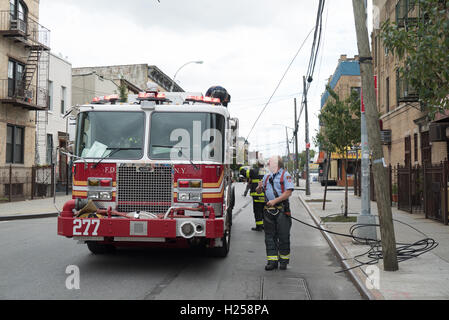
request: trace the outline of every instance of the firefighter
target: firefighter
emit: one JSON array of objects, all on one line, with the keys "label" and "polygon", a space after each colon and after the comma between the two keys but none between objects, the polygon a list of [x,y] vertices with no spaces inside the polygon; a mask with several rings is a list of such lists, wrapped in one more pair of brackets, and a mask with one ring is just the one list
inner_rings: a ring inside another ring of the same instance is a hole
[{"label": "firefighter", "polygon": [[270,158],[268,165],[270,173],[264,176],[263,180],[258,184],[257,191],[264,192],[267,202],[264,208],[264,222],[266,250],[268,263],[264,268],[268,271],[276,269],[280,263],[280,270],[286,270],[290,259],[290,241],[291,217],[289,199],[294,189],[294,184],[291,176],[283,167],[283,163],[281,158],[277,156]]},{"label": "firefighter", "polygon": [[263,191],[257,192],[256,190],[258,186],[259,182],[261,182],[263,178],[265,173],[264,166],[263,162],[259,160],[256,164],[255,168],[246,171],[246,176],[249,180],[250,195],[253,199],[253,209],[255,221],[256,226],[252,228],[253,231],[257,231],[259,232],[264,230],[263,210],[265,203],[265,196]]}]

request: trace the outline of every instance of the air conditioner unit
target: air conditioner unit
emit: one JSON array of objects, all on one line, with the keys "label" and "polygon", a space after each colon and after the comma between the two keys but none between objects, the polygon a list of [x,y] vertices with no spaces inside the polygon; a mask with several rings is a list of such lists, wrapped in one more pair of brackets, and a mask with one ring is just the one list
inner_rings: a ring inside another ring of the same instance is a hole
[{"label": "air conditioner unit", "polygon": [[429,137],[431,142],[447,141],[446,134],[446,127],[448,126],[447,124],[437,123],[433,123],[429,125]]},{"label": "air conditioner unit", "polygon": [[390,145],[392,140],[392,135],[391,130],[381,130],[381,140],[382,144],[386,145]]},{"label": "air conditioner unit", "polygon": [[24,33],[26,33],[27,28],[27,24],[24,20],[18,19],[11,19],[10,24],[10,29],[12,30],[16,30],[20,31]]}]

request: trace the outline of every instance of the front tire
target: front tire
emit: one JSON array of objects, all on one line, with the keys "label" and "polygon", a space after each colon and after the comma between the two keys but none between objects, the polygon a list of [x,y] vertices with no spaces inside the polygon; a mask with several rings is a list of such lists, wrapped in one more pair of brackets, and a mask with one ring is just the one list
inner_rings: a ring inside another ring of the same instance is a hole
[{"label": "front tire", "polygon": [[115,247],[113,245],[107,244],[101,244],[97,242],[93,241],[87,241],[87,243],[86,243],[88,248],[91,252],[92,253],[96,255],[107,254],[113,253],[115,251]]},{"label": "front tire", "polygon": [[216,257],[225,258],[228,254],[230,250],[231,235],[232,225],[232,209],[228,207],[227,213],[226,226],[223,237],[221,238],[222,244],[222,246],[218,247],[212,248],[212,255]]},{"label": "front tire", "polygon": [[221,258],[225,258],[228,254],[230,250],[230,246],[231,230],[229,229],[227,230],[225,230],[223,237],[222,239],[221,237],[222,242],[222,246],[213,248],[211,249],[212,251],[212,255],[215,257]]}]

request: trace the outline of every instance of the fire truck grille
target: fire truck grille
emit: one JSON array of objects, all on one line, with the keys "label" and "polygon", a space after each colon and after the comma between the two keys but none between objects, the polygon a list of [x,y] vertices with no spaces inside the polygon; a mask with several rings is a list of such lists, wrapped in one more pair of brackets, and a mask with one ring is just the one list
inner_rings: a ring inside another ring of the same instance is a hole
[{"label": "fire truck grille", "polygon": [[121,166],[118,168],[117,187],[118,211],[123,212],[145,211],[153,213],[165,213],[171,205],[173,193],[173,178],[171,166],[158,166],[150,170],[150,167]]}]

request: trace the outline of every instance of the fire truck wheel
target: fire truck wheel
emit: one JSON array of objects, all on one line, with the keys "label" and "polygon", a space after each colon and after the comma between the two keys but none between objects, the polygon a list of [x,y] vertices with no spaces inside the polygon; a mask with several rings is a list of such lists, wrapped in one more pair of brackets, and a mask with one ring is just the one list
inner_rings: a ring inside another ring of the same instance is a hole
[{"label": "fire truck wheel", "polygon": [[216,247],[212,249],[212,255],[216,257],[223,258],[227,256],[229,252],[230,248],[231,229],[229,227],[226,231],[225,229],[225,233],[222,239],[222,246],[220,247]]},{"label": "fire truck wheel", "polygon": [[231,195],[230,206],[231,210],[234,208],[235,204],[235,188],[236,187],[232,186],[231,191]]},{"label": "fire truck wheel", "polygon": [[87,241],[87,246],[90,251],[94,254],[105,254],[112,253],[115,251],[115,247],[112,245],[105,244],[101,244],[97,242],[93,241]]}]

